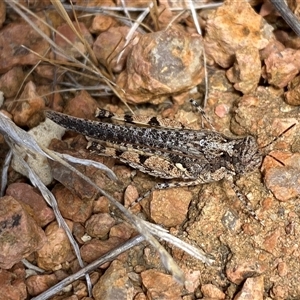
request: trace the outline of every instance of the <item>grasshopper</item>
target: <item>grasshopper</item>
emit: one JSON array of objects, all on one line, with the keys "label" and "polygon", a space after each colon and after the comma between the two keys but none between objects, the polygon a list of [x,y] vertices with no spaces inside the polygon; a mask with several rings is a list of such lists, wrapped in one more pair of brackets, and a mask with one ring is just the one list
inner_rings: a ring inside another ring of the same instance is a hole
[{"label": "grasshopper", "polygon": [[[160,183],[135,201],[135,204],[150,194],[152,190],[186,186],[191,186],[219,181],[223,179],[229,180],[234,191],[243,204],[247,212],[254,218],[260,222],[245,196],[239,190],[233,181],[233,177],[249,173],[259,168],[262,162],[262,157],[256,139],[252,136],[246,136],[242,138],[231,138],[214,130],[196,130],[186,129],[184,125],[179,122],[167,118],[129,115],[118,116],[106,110],[98,108],[95,116],[101,119],[111,119],[122,120],[126,124],[116,124],[103,121],[95,121],[83,119],[52,111],[46,111],[47,117],[56,123],[68,129],[85,135],[89,141],[87,148],[98,154],[115,158],[137,170],[159,178],[174,180],[168,183]],[[142,124],[151,127],[140,126]]]}]

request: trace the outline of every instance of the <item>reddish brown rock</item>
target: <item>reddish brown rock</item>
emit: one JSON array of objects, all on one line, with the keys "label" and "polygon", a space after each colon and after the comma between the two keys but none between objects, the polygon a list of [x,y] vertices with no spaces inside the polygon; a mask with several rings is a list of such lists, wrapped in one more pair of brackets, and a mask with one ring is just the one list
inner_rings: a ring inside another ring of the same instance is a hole
[{"label": "reddish brown rock", "polygon": [[33,218],[35,219],[39,226],[43,227],[54,220],[55,218],[53,211],[46,203],[42,196],[36,189],[29,185],[24,183],[14,183],[9,185],[6,191],[6,194],[13,197],[17,200],[23,202],[32,208]]},{"label": "reddish brown rock", "polygon": [[[71,28],[68,24],[63,24],[57,28],[58,33],[61,33],[55,35],[55,43],[64,50],[64,53],[72,57],[79,58],[83,56],[79,53],[87,54],[87,50],[84,44],[81,40]],[[80,23],[73,22],[73,25],[75,28],[81,35],[86,42],[88,44],[91,46],[93,42],[93,38],[83,23],[79,22]],[[63,60],[68,60],[67,58],[59,54],[58,53],[57,59]],[[62,35],[67,38],[71,42],[67,42],[67,41],[60,36]],[[78,27],[79,24],[79,29]]]},{"label": "reddish brown rock", "polygon": [[104,238],[109,232],[112,226],[115,225],[115,220],[107,213],[104,213],[100,214],[95,214],[93,215],[86,221],[85,226],[87,234],[88,234],[93,237]]},{"label": "reddish brown rock", "polygon": [[151,100],[157,103],[172,93],[177,93],[184,92],[194,87],[202,81],[204,73],[202,54],[203,45],[201,37],[197,34],[189,34],[179,30],[169,29],[169,30],[146,34],[141,36],[137,44],[133,46],[132,50],[127,59],[127,67],[125,71],[121,73],[117,80],[117,85],[124,89],[125,93],[123,96],[129,101],[136,103],[143,103]]},{"label": "reddish brown rock", "polygon": [[110,230],[109,236],[111,237],[115,237],[119,238],[123,240],[126,240],[130,238],[134,232],[134,228],[129,224],[125,222],[123,222],[113,226]]},{"label": "reddish brown rock", "polygon": [[91,33],[98,34],[106,31],[115,24],[115,20],[112,17],[104,15],[96,15],[94,18],[89,30]]},{"label": "reddish brown rock", "polygon": [[242,48],[237,50],[235,54],[236,56],[236,60],[233,67],[227,71],[226,75],[230,81],[234,83],[234,88],[239,91],[240,91],[244,94],[248,94],[253,92],[256,90],[259,80],[261,76],[261,63],[259,55],[258,49],[254,47],[248,47]]},{"label": "reddish brown rock", "polygon": [[300,69],[300,50],[288,49],[288,48],[281,51],[274,51],[264,60],[265,64],[265,71],[264,76],[268,81],[268,83],[277,87],[282,88],[286,86],[291,81],[293,80],[298,73]]},{"label": "reddish brown rock", "polygon": [[[60,73],[55,66],[43,64],[42,65],[38,65],[35,69],[35,72],[37,75],[50,80],[53,80],[53,78],[57,77],[61,78],[62,81],[64,77],[61,71]],[[53,87],[51,86],[47,86],[48,88],[48,93],[50,93],[50,91],[53,91]],[[44,96],[42,95],[44,94],[40,93],[41,96]]]},{"label": "reddish brown rock", "polygon": [[283,285],[279,283],[275,283],[271,290],[271,294],[273,297],[273,299],[288,299],[289,293],[287,284],[283,286]]},{"label": "reddish brown rock", "polygon": [[17,277],[15,273],[0,269],[0,299],[3,300],[23,300],[28,299],[27,296],[27,292],[25,283],[23,277],[22,279]]},{"label": "reddish brown rock", "polygon": [[157,8],[158,16],[157,14],[157,19],[159,26],[159,28],[167,28],[174,18],[175,14],[176,14],[178,18],[177,20],[179,24],[174,24],[173,22],[173,26],[179,27],[183,28],[179,25],[181,22],[184,24],[190,16],[188,12],[179,14],[172,11],[172,8],[177,8],[183,5],[184,9],[186,8],[186,2],[181,2],[175,1],[177,2],[171,1],[163,1],[165,2],[160,2],[160,4]]},{"label": "reddish brown rock", "polygon": [[[119,72],[123,70],[125,66],[127,56],[130,51],[132,47],[137,41],[140,34],[137,32],[135,32],[131,40],[125,48],[124,47],[126,40],[126,36],[131,28],[124,26],[120,27],[112,27],[98,36],[93,46],[93,49],[98,60],[104,65],[111,69],[115,72]],[[124,51],[118,61],[119,55],[124,49]]]},{"label": "reddish brown rock", "polygon": [[242,283],[247,278],[260,275],[265,271],[266,267],[257,261],[253,259],[251,260],[249,259],[242,262],[237,262],[235,257],[233,257],[229,262],[226,267],[226,275],[229,280],[234,283],[238,285]]},{"label": "reddish brown rock", "polygon": [[[49,102],[49,109],[53,109],[53,110],[61,112],[63,111],[64,101],[62,97],[62,93],[53,91],[53,88],[49,85],[41,85],[37,87],[37,92],[43,99],[47,99],[44,101],[48,104]],[[54,75],[53,73],[52,77],[49,73],[49,77],[50,75],[52,79],[53,78],[58,74]],[[42,75],[47,76],[46,74],[41,74],[42,77]],[[57,89],[58,90],[59,90],[58,86]]]},{"label": "reddish brown rock", "polygon": [[100,277],[103,273],[98,271],[91,272],[89,275],[90,275],[90,277],[92,285],[95,285],[97,281],[98,281]]},{"label": "reddish brown rock", "polygon": [[100,196],[98,200],[94,201],[93,209],[93,213],[109,213],[110,210],[109,209],[110,205],[108,204],[110,203],[108,199],[104,196]]},{"label": "reddish brown rock", "polygon": [[126,268],[124,267],[122,263],[117,260],[114,260],[105,272],[100,278],[93,288],[93,295],[95,299],[107,300],[116,299],[133,299],[133,293],[134,289],[132,284],[128,277]]},{"label": "reddish brown rock", "polygon": [[262,248],[266,251],[270,253],[271,253],[276,256],[276,247],[279,239],[281,235],[280,229],[276,229],[273,231],[267,236],[266,237],[263,243]]},{"label": "reddish brown rock", "polygon": [[9,269],[17,262],[39,249],[45,244],[46,240],[44,232],[28,214],[21,204],[11,196],[6,196],[1,198],[0,205],[0,267],[4,269]]},{"label": "reddish brown rock", "polygon": [[293,105],[300,105],[300,76],[296,76],[292,81],[288,83],[288,90],[285,94],[285,100],[288,104]]},{"label": "reddish brown rock", "polygon": [[[47,238],[47,242],[45,244],[41,249],[37,251],[37,263],[40,268],[47,270],[57,270],[61,268],[61,264],[65,263],[73,259],[74,259],[74,255],[72,251],[72,247],[66,234],[64,230],[58,226],[56,221],[48,225],[45,232]],[[72,221],[67,221],[68,226],[72,229]]]},{"label": "reddish brown rock", "polygon": [[201,292],[202,292],[204,297],[215,299],[221,299],[219,300],[225,299],[225,294],[218,288],[215,285],[211,284],[206,284],[201,286]]},{"label": "reddish brown rock", "polygon": [[82,244],[88,240],[89,240],[92,238],[85,234],[85,229],[83,225],[79,223],[74,223],[73,226],[73,232],[72,232],[78,243],[79,244],[81,245]]},{"label": "reddish brown rock", "polygon": [[[72,296],[77,298],[73,300],[82,299],[86,300],[87,299],[83,297],[89,296],[88,295],[87,284],[82,281],[78,280],[76,281],[72,283],[73,289],[73,293],[75,294]],[[91,300],[93,300],[92,298]]]},{"label": "reddish brown rock", "polygon": [[45,103],[42,97],[39,96],[36,91],[36,85],[31,81],[26,84],[26,85],[15,108],[13,109],[12,113],[14,122],[19,126],[23,126],[34,127],[39,124],[42,119],[41,112],[45,107]]},{"label": "reddish brown rock", "polygon": [[82,118],[91,119],[94,117],[96,109],[99,106],[95,99],[92,98],[89,93],[84,90],[83,89],[80,93],[73,98],[68,101],[66,107],[65,105],[64,113],[67,114],[77,117]]},{"label": "reddish brown rock", "polygon": [[289,271],[289,269],[286,262],[282,262],[278,263],[278,264],[277,268],[279,276],[283,277],[287,275]]},{"label": "reddish brown rock", "polygon": [[[190,293],[194,293],[196,289],[197,288],[199,287],[201,278],[201,272],[198,270],[186,270],[188,271],[184,271],[185,279],[184,285],[186,290]],[[173,255],[173,257],[176,261],[176,256],[174,257]]]},{"label": "reddish brown rock", "polygon": [[272,53],[277,52],[277,53],[284,50],[285,48],[285,46],[283,44],[276,40],[271,40],[267,46],[261,50],[260,51],[260,59],[263,60],[264,60],[269,57]]},{"label": "reddish brown rock", "polygon": [[150,299],[158,299],[165,300],[169,299],[176,300],[181,300],[181,288],[179,284],[173,279],[171,275],[164,274],[156,270],[152,269],[141,273],[142,283],[145,288],[146,288],[147,292],[147,297]]},{"label": "reddish brown rock", "polygon": [[[265,176],[265,183],[268,189],[270,189],[276,198],[281,201],[287,201],[299,195],[300,191],[300,184],[299,186],[300,178],[300,153],[294,153],[277,151],[273,151],[269,154],[272,156],[267,156],[264,160],[262,168]],[[271,157],[274,156],[278,161]]]},{"label": "reddish brown rock", "polygon": [[88,263],[90,263],[108,252],[114,248],[120,245],[125,241],[121,239],[116,237],[112,237],[107,240],[101,241],[103,240],[93,239],[82,246],[80,250],[82,257],[82,259]]},{"label": "reddish brown rock", "polygon": [[279,13],[274,6],[270,1],[263,1],[262,6],[261,6],[259,14],[264,17],[264,16],[273,15],[273,16],[275,15],[279,16],[280,15]]},{"label": "reddish brown rock", "polygon": [[228,116],[228,114],[230,110],[230,109],[229,105],[223,104],[219,104],[221,105],[217,105],[215,109],[215,114],[220,118],[226,118],[224,117]]},{"label": "reddish brown rock", "polygon": [[26,272],[26,268],[23,263],[24,262],[18,262],[20,263],[16,263],[9,271],[10,272],[12,272],[15,276],[16,279],[21,280],[25,279],[27,274]]},{"label": "reddish brown rock", "polygon": [[[136,187],[137,186],[132,185],[128,185],[126,189],[125,188],[124,197],[124,206],[128,208],[131,204],[133,204],[135,200],[137,200],[139,196],[138,191]],[[138,210],[135,208],[140,206],[137,204],[133,206],[134,211]]]},{"label": "reddish brown rock", "polygon": [[167,227],[173,227],[181,224],[185,220],[189,205],[192,198],[191,192],[181,189],[173,188],[175,189],[161,190],[153,191],[151,198],[150,207],[150,211],[151,217],[157,224],[161,224]]},{"label": "reddish brown rock", "polygon": [[70,192],[67,188],[61,185],[57,185],[52,191],[57,200],[58,206],[63,217],[73,221],[74,222],[79,222],[83,223],[91,216],[93,207],[93,199],[85,199],[83,200],[74,194]]},{"label": "reddish brown rock", "polygon": [[18,92],[23,83],[25,76],[24,71],[23,73],[22,67],[18,67],[16,66],[4,74],[0,77],[0,89],[4,94],[5,98],[9,98],[15,96]]},{"label": "reddish brown rock", "polygon": [[[19,65],[33,65],[40,61],[40,57],[22,47],[23,45],[42,56],[44,56],[48,49],[49,45],[47,41],[30,25],[20,19],[18,20],[20,21],[11,23],[2,29],[0,33],[0,47],[1,51],[0,68],[0,74],[9,71],[13,67]],[[50,36],[50,29],[45,25],[33,18],[33,22],[48,36]],[[38,16],[41,18],[46,18],[42,13]]]},{"label": "reddish brown rock", "polygon": [[58,281],[55,275],[56,274],[47,274],[43,275],[35,275],[31,276],[26,279],[26,285],[29,295],[34,296],[36,296],[50,288],[51,286],[55,285]]},{"label": "reddish brown rock", "polygon": [[264,277],[262,276],[257,276],[259,277],[248,278],[243,285],[242,289],[241,290],[234,298],[234,300],[249,300],[247,299],[256,300],[263,300],[264,298]]},{"label": "reddish brown rock", "polygon": [[249,47],[253,47],[259,50],[264,48],[268,43],[272,36],[272,32],[273,28],[264,21],[264,19],[255,12],[247,1],[243,0],[238,2],[226,1],[218,8],[212,12],[207,21],[205,41],[205,47],[207,55],[212,57],[216,63],[225,68],[232,66],[235,58],[235,54],[238,49],[245,49]]}]

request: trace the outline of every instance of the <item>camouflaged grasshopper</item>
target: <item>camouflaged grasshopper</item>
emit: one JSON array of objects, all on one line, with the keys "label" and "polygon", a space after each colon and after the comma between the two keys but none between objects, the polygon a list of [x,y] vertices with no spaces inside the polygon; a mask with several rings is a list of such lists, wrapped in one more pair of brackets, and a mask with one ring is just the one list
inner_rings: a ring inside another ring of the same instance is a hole
[{"label": "camouflaged grasshopper", "polygon": [[[178,180],[168,183],[159,183],[134,203],[138,202],[149,195],[153,190],[202,184],[226,179],[231,182],[232,187],[250,215],[259,221],[255,213],[249,205],[247,199],[233,182],[233,176],[249,173],[257,169],[261,165],[262,157],[255,138],[251,136],[240,138],[230,138],[213,130],[195,130],[187,129],[179,122],[167,118],[127,115],[119,116],[102,109],[97,109],[95,116],[101,119],[114,119],[124,121],[126,124],[117,124],[101,121],[93,121],[74,117],[51,111],[46,112],[47,117],[56,123],[68,129],[85,135],[89,141],[88,149],[101,155],[113,157],[144,173],[164,179]],[[133,124],[148,125],[151,127],[142,127]]]}]

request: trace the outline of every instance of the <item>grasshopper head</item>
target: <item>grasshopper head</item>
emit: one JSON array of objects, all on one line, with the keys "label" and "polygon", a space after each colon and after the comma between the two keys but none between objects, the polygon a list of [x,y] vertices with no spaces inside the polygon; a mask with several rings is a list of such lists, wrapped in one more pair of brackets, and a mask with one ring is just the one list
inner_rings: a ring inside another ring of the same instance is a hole
[{"label": "grasshopper head", "polygon": [[259,168],[262,162],[262,155],[259,150],[257,142],[255,138],[251,136],[246,136],[245,138],[241,139],[241,143],[239,145],[239,161],[236,166],[237,168],[237,174],[242,174],[249,173]]}]

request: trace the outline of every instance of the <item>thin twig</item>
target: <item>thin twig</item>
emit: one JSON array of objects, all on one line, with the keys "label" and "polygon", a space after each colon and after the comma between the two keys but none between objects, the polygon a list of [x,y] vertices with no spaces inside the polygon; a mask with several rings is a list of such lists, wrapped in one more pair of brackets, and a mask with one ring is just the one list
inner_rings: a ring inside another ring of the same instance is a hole
[{"label": "thin twig", "polygon": [[286,4],[284,0],[270,0],[270,1],[274,6],[281,16],[295,33],[299,36],[300,36],[300,22]]},{"label": "thin twig", "polygon": [[36,297],[32,298],[32,300],[46,300],[60,291],[65,287],[73,282],[78,279],[88,274],[97,268],[101,265],[112,260],[119,255],[124,252],[144,241],[144,237],[142,235],[138,235],[124,243],[123,245],[116,248],[110,251],[101,257],[85,267],[79,271],[71,275],[58,283],[43,293]]}]

